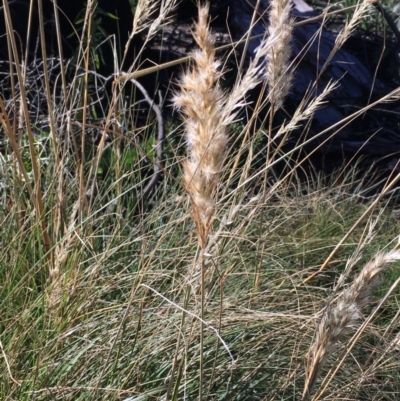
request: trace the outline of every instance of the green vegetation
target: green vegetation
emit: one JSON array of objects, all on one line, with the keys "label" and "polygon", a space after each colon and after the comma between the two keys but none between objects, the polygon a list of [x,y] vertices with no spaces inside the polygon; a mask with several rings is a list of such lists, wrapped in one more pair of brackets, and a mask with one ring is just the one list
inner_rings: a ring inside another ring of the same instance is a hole
[{"label": "green vegetation", "polygon": [[[207,10],[202,8],[194,34],[200,50],[177,90],[174,101],[182,116],[166,123],[163,158],[159,152],[161,119],[153,102],[146,122],[138,124],[138,109],[126,106],[125,83],[140,74],[139,63],[132,66],[133,75],[115,77],[108,106],[98,107],[97,95],[104,83],[94,78],[95,90],[89,89],[91,40],[83,40],[76,67],[61,61],[59,82],[63,82],[60,96],[55,96],[50,82],[43,80],[47,129],[29,111],[25,90],[15,93],[13,102],[0,101],[0,246],[0,400],[138,401],[157,400],[393,400],[400,391],[400,325],[398,309],[399,209],[391,198],[399,176],[391,176],[379,194],[372,196],[357,164],[326,176],[317,173],[307,181],[290,153],[284,153],[282,145],[297,126],[305,125],[335,87],[333,82],[316,98],[300,106],[297,114],[280,127],[278,134],[269,127],[254,128],[253,123],[239,124],[236,117],[246,94],[264,79],[269,92],[265,97],[271,119],[280,108],[290,85],[287,54],[279,50],[289,44],[292,26],[285,2],[272,1],[270,32],[284,33],[266,41],[230,93],[218,87],[222,72],[218,68],[208,26]],[[172,0],[164,2],[159,21],[148,20],[158,2],[138,0],[133,33],[149,28],[150,36],[176,5]],[[82,22],[82,36],[90,39],[92,13],[88,10]],[[258,155],[261,134],[271,143]],[[266,57],[272,61],[265,72],[256,67]],[[25,87],[21,67],[15,64],[21,89]],[[16,40],[11,40],[12,52],[18,54]],[[285,170],[276,168],[278,160],[287,164]],[[399,99],[397,93],[385,101]],[[8,35],[15,39],[10,25]]]}]

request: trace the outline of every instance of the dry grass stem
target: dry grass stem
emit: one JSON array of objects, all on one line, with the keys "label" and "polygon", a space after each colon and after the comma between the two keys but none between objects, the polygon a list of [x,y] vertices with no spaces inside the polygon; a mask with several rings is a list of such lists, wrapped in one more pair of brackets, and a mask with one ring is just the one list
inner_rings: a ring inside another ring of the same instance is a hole
[{"label": "dry grass stem", "polygon": [[303,395],[304,400],[308,399],[316,380],[323,365],[338,341],[342,338],[351,327],[353,327],[362,316],[361,309],[369,303],[369,295],[378,282],[377,277],[380,273],[386,269],[388,264],[400,259],[400,251],[392,251],[386,254],[380,253],[371,261],[366,264],[360,273],[354,280],[353,284],[339,295],[334,302],[329,303],[326,307],[316,333],[316,339],[307,356],[306,377]]}]

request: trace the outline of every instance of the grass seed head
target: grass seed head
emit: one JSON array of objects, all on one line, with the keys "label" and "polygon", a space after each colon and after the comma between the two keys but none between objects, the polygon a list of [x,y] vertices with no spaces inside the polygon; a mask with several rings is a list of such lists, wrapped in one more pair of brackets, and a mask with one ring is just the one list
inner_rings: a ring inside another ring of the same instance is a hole
[{"label": "grass seed head", "polygon": [[375,258],[366,264],[359,274],[354,280],[352,285],[341,293],[333,303],[327,305],[317,330],[316,339],[309,352],[307,357],[306,378],[303,399],[307,399],[322,367],[328,357],[334,348],[336,343],[362,318],[362,308],[368,304],[371,292],[378,282],[377,278],[378,274],[387,269],[389,263],[393,262],[400,259],[400,251],[392,251],[385,254],[381,253],[375,256]]},{"label": "grass seed head", "polygon": [[214,210],[214,198],[218,182],[219,173],[222,169],[227,141],[226,125],[222,124],[223,116],[222,112],[225,101],[225,96],[217,81],[221,78],[220,63],[215,57],[214,40],[210,31],[208,22],[209,4],[199,8],[199,18],[194,30],[193,35],[199,49],[193,53],[194,64],[190,70],[183,75],[179,83],[180,90],[174,97],[174,106],[181,110],[184,119],[188,152],[187,160],[183,164],[185,185],[191,199],[193,210],[193,215],[198,229],[200,240],[203,245],[213,220]]},{"label": "grass seed head", "polygon": [[270,13],[270,22],[268,30],[269,34],[268,40],[269,44],[266,56],[268,61],[266,71],[266,80],[268,84],[270,101],[275,110],[282,107],[284,100],[289,91],[292,79],[292,73],[290,69],[291,41],[293,26],[293,20],[290,16],[291,4],[290,0],[271,0]]}]

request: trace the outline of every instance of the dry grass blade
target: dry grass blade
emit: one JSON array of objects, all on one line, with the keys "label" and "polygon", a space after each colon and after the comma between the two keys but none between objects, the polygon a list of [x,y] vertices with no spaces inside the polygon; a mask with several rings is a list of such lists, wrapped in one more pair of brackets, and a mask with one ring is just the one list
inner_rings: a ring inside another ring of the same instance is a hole
[{"label": "dry grass blade", "polygon": [[[4,2],[4,10],[6,22],[6,28],[10,42],[10,46],[12,51],[12,56],[15,62],[16,70],[21,92],[21,101],[28,139],[30,156],[34,179],[35,184],[32,193],[32,202],[36,210],[37,219],[40,223],[42,232],[43,243],[48,256],[48,260],[51,264],[51,257],[50,253],[51,247],[51,240],[48,231],[47,223],[45,219],[44,213],[43,196],[41,188],[41,180],[37,153],[34,144],[34,137],[31,124],[29,120],[29,113],[26,92],[25,83],[23,78],[19,56],[18,48],[13,27],[11,15],[8,2]],[[8,131],[7,135],[13,135],[12,131]]]},{"label": "dry grass blade", "polygon": [[303,401],[308,399],[321,369],[337,343],[346,333],[352,327],[353,327],[362,316],[361,309],[368,304],[370,293],[377,283],[377,276],[386,269],[388,264],[400,259],[400,252],[395,250],[385,254],[379,254],[372,260],[366,264],[360,273],[354,280],[353,284],[339,295],[334,302],[328,304],[324,312],[316,333],[316,339],[314,343],[311,347],[307,356],[306,377],[303,395]]}]

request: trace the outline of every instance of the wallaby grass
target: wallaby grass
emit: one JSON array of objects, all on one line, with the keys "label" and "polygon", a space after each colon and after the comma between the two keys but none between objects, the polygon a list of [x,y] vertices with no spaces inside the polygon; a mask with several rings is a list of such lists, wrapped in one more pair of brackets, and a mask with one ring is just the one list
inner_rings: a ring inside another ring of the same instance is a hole
[{"label": "wallaby grass", "polygon": [[[176,121],[169,122],[163,159],[156,153],[158,120],[150,104],[148,126],[137,128],[135,106],[127,110],[123,95],[126,76],[115,80],[109,104],[95,123],[90,118],[103,82],[88,66],[87,53],[94,2],[89,2],[83,27],[81,56],[76,67],[65,63],[63,96],[55,97],[48,89],[41,112],[54,112],[55,118],[45,127],[18,107],[31,95],[18,91],[2,111],[4,146],[1,153],[0,264],[0,337],[1,365],[0,397],[9,400],[166,400],[197,399],[208,400],[394,399],[400,390],[399,361],[398,270],[394,269],[381,273],[381,285],[370,295],[376,276],[384,267],[379,255],[396,260],[399,230],[398,205],[391,199],[395,176],[378,195],[367,198],[369,184],[357,174],[358,165],[337,171],[328,176],[316,172],[307,182],[296,163],[289,163],[292,154],[282,153],[281,143],[296,125],[306,122],[325,98],[312,99],[300,106],[297,114],[274,134],[271,126],[262,129],[272,142],[263,155],[258,154],[257,135],[251,126],[235,122],[238,103],[243,103],[247,89],[264,77],[258,63],[280,43],[279,31],[274,42],[265,41],[258,58],[229,93],[215,89],[223,72],[218,66],[209,37],[207,10],[202,7],[198,30],[209,39],[197,41],[204,52],[196,74],[210,86],[196,93],[200,100],[214,91],[208,108],[185,115],[185,103],[180,103],[187,134],[188,117],[192,118],[191,169],[184,162],[184,128]],[[134,33],[147,28],[151,37],[176,3],[164,2],[160,22],[147,20],[157,2],[140,1],[135,14]],[[288,65],[277,64],[269,97],[272,116],[286,94]],[[142,198],[151,179],[161,168],[164,178]],[[94,127],[100,135],[95,146],[83,137]],[[200,112],[207,137],[195,137]],[[274,170],[276,160],[288,161],[286,170]],[[214,150],[210,144],[225,132],[227,136]],[[34,124],[43,136],[25,134]],[[379,264],[373,275],[356,275]],[[139,58],[129,72],[134,79]],[[10,113],[21,115],[17,126]],[[338,331],[332,338],[326,326]],[[229,137],[234,122],[236,138]],[[215,114],[206,114],[218,103]],[[23,74],[16,78],[23,88]],[[346,307],[337,307],[344,298]],[[279,23],[288,24],[287,15]],[[199,90],[196,83],[188,91]],[[324,270],[308,281],[324,265]]]}]

